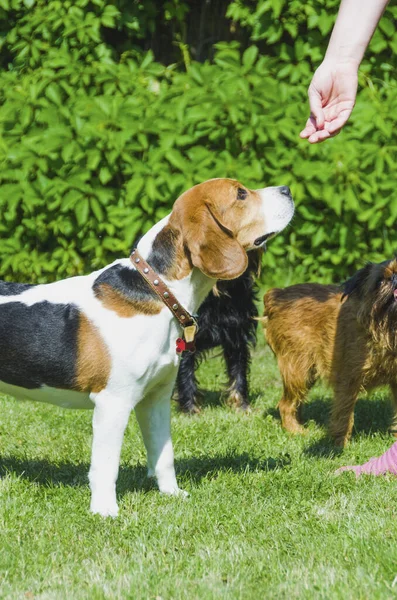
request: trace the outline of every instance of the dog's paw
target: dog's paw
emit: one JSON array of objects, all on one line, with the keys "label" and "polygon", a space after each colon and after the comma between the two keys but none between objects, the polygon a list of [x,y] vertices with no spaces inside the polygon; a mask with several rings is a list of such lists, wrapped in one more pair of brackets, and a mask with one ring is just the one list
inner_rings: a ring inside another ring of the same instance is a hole
[{"label": "dog's paw", "polygon": [[251,415],[253,413],[253,409],[250,404],[245,403],[240,406],[236,408],[237,412],[240,412],[247,415]]},{"label": "dog's paw", "polygon": [[237,391],[232,389],[225,398],[224,394],[222,399],[225,404],[231,408],[240,411],[245,411],[249,406],[245,397]]},{"label": "dog's paw", "polygon": [[107,501],[109,502],[101,501],[91,501],[90,511],[94,514],[98,514],[103,517],[112,517],[114,518],[118,516],[119,509],[116,501]]},{"label": "dog's paw", "polygon": [[342,449],[346,447],[348,445],[349,439],[347,436],[339,436],[333,437],[332,435],[333,439],[333,442],[335,447]]},{"label": "dog's paw", "polygon": [[287,428],[285,428],[287,432],[293,435],[307,435],[309,434],[308,430],[304,428],[301,424],[297,423],[293,423],[295,424],[291,425]]},{"label": "dog's paw", "polygon": [[180,411],[185,414],[190,415],[197,415],[201,413],[201,410],[199,405],[194,402],[192,403],[185,404],[181,406],[180,407]]}]

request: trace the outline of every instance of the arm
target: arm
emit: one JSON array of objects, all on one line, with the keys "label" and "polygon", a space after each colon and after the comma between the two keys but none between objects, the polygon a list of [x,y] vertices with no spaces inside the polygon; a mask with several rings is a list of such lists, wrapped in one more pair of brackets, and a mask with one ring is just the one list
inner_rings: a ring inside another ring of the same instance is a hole
[{"label": "arm", "polygon": [[358,68],[377,25],[389,0],[342,0],[337,18],[324,60],[347,62],[351,61]]},{"label": "arm", "polygon": [[354,107],[357,90],[358,78],[357,74],[359,66],[375,29],[389,0],[342,0],[337,18],[324,60],[315,73],[308,91],[311,113],[305,128],[300,134],[302,138],[308,138],[309,142],[314,143],[321,141],[337,134],[346,123]]}]

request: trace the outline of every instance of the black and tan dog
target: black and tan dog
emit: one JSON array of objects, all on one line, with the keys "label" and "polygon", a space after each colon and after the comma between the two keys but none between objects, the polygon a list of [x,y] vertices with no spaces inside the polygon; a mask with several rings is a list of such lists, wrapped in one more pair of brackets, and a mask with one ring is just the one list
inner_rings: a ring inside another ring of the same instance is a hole
[{"label": "black and tan dog", "polygon": [[248,255],[248,268],[241,276],[233,281],[219,281],[198,310],[198,323],[199,327],[196,339],[196,353],[185,353],[181,360],[177,378],[176,395],[180,407],[184,412],[193,413],[198,412],[198,398],[200,394],[195,376],[195,372],[200,362],[207,354],[209,350],[218,347],[222,349],[226,365],[229,383],[227,393],[227,404],[245,410],[249,407],[249,385],[248,380],[251,358],[251,348],[255,345],[258,313],[256,302],[257,286],[255,282],[255,277],[258,273],[262,251],[252,251]]},{"label": "black and tan dog", "polygon": [[296,285],[283,289],[271,289],[264,297],[265,310],[263,323],[267,340],[276,356],[283,381],[284,391],[278,406],[283,426],[290,432],[302,432],[299,420],[299,408],[313,384],[320,378],[328,382],[335,391],[330,423],[330,432],[337,445],[345,445],[351,435],[354,418],[354,407],[360,390],[373,388],[382,385],[390,384],[396,408],[397,404],[397,259],[378,264],[368,264],[345,283],[343,289],[332,285],[306,284]]}]

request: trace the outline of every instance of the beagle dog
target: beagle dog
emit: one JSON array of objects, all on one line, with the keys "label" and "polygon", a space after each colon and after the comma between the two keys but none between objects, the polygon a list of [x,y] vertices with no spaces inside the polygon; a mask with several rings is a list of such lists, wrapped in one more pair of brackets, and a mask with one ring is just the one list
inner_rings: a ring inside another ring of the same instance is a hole
[{"label": "beagle dog", "polygon": [[[160,491],[167,494],[185,494],[177,486],[170,426],[170,400],[178,370],[178,355],[175,350],[175,342],[182,330],[176,318],[138,271],[130,257],[119,260],[86,276],[78,276],[48,284],[36,285],[0,282],[0,392],[19,398],[48,402],[65,408],[93,408],[92,458],[89,473],[92,512],[105,516],[117,516],[116,486],[123,435],[132,409],[134,409],[142,434],[147,453],[148,475],[156,477]],[[175,202],[172,212],[146,233],[137,246],[138,253],[162,279],[187,312],[195,313],[214,285],[214,281],[235,279],[247,269],[247,251],[261,246],[290,222],[294,212],[294,204],[288,187],[271,187],[251,191],[237,181],[229,179],[214,179],[195,186],[181,195]]]}]

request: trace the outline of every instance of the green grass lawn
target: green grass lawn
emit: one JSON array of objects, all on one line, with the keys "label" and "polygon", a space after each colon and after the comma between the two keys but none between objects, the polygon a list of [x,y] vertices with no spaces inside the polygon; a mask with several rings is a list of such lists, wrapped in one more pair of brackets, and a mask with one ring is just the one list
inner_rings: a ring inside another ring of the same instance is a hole
[{"label": "green grass lawn", "polygon": [[351,473],[335,478],[332,473],[340,465],[364,460],[385,450],[393,441],[387,430],[392,410],[386,389],[358,401],[354,439],[342,455],[334,454],[324,438],[331,393],[324,387],[315,387],[304,412],[308,434],[294,437],[282,431],[275,407],[282,388],[273,355],[261,340],[253,358],[251,382],[252,414],[241,414],[219,404],[219,394],[226,380],[220,358],[209,359],[200,370],[200,382],[206,392],[202,414],[190,418],[174,411],[172,427],[179,484],[191,494],[187,499],[163,497],[145,479],[145,458],[143,446],[133,417],[126,433],[118,489],[121,516],[115,520],[90,515],[87,476],[90,458],[91,412],[68,411],[36,403],[21,403],[9,398],[0,398],[0,598],[77,599],[128,598],[136,599],[260,598],[391,598],[397,596],[397,482],[392,477],[355,479]]}]

